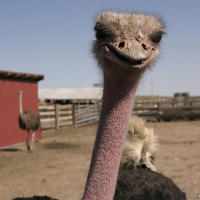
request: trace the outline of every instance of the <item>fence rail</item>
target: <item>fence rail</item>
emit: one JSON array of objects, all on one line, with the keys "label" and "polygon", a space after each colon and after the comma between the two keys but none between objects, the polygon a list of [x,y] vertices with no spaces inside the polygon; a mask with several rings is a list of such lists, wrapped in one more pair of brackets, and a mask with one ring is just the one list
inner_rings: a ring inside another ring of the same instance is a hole
[{"label": "fence rail", "polygon": [[62,105],[56,104],[54,105],[39,105],[39,109],[41,122],[41,127],[43,131],[45,131],[51,129],[58,129],[61,127],[71,125],[73,124],[73,106],[71,105]]},{"label": "fence rail", "polygon": [[[75,126],[79,126],[95,122],[99,120],[99,118],[101,107],[101,103],[97,103],[93,104],[84,104],[80,105],[76,104],[61,105],[57,104],[53,105],[39,105],[39,109],[41,121],[41,126],[43,131],[47,131],[53,129],[58,129],[64,126],[74,125]],[[161,115],[174,114],[180,114],[182,115],[190,113],[200,113],[200,99],[195,100],[191,99],[177,101],[172,98],[160,99],[153,99],[149,98],[149,100],[145,99],[146,100],[136,100],[134,104],[133,111],[132,113],[140,116],[147,117],[153,117]]]},{"label": "fence rail", "polygon": [[99,104],[87,104],[83,105],[75,105],[75,109],[74,124],[78,126],[85,124],[87,124],[95,122],[99,120],[100,109],[101,105]]},{"label": "fence rail", "polygon": [[133,114],[134,114],[145,117],[153,117],[158,116],[156,117],[167,115],[174,115],[175,119],[176,117],[176,115],[182,115],[182,116],[190,114],[199,113],[200,113],[200,100],[191,100],[193,99],[181,100],[177,101],[171,98],[164,101],[151,101],[147,102],[137,101],[135,102],[133,110]]}]

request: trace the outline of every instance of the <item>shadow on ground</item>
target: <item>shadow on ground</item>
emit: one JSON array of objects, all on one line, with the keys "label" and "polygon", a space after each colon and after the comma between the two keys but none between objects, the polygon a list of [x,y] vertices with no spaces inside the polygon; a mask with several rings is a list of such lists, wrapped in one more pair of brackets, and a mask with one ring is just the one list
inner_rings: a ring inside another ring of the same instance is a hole
[{"label": "shadow on ground", "polygon": [[59,200],[57,199],[46,196],[34,196],[32,197],[18,197],[12,200]]},{"label": "shadow on ground", "polygon": [[183,141],[170,141],[160,140],[160,144],[165,145],[187,145],[200,144],[200,141],[196,140],[195,141],[191,140]]},{"label": "shadow on ground", "polygon": [[76,148],[80,146],[79,144],[75,144],[60,142],[54,142],[50,143],[44,144],[44,148],[49,149],[61,149],[62,150],[63,149]]},{"label": "shadow on ground", "polygon": [[13,148],[7,148],[5,149],[0,149],[0,152],[21,152],[22,150],[21,149]]}]

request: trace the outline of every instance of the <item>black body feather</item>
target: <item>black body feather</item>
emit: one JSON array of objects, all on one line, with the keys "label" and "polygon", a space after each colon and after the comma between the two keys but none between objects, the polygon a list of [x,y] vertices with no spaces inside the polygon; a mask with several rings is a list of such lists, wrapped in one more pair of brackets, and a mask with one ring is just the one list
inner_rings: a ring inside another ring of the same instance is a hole
[{"label": "black body feather", "polygon": [[147,168],[146,169],[142,168],[136,168],[133,170],[128,170],[124,171],[119,174],[115,193],[114,198],[114,200],[186,200],[186,196],[184,192],[183,192],[168,178],[161,174],[157,172],[154,172]]},{"label": "black body feather", "polygon": [[21,114],[20,114],[18,119],[20,128],[24,130],[31,130],[35,131],[39,128],[40,124],[40,120],[38,114],[37,114],[34,112],[30,110],[26,110],[28,111],[25,111]]}]

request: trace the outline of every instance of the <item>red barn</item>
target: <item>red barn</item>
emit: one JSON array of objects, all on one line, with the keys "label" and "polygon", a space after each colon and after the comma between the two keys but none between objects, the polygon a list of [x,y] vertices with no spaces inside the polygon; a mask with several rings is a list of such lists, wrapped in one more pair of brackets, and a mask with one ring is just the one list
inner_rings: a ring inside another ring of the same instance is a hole
[{"label": "red barn", "polygon": [[[32,110],[38,114],[38,89],[37,82],[45,78],[43,75],[39,75],[22,73],[2,71],[0,71],[0,148],[10,146],[16,144],[25,143],[26,139],[26,132],[20,129],[18,122],[19,110],[19,99],[18,90],[23,91],[23,111],[28,110]],[[36,132],[35,141],[41,139],[41,128]]]}]

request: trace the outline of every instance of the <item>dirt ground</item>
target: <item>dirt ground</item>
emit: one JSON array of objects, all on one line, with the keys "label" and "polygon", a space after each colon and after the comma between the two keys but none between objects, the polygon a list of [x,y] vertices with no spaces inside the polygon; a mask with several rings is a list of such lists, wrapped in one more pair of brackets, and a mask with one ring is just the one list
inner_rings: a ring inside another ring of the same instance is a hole
[{"label": "dirt ground", "polygon": [[[83,191],[90,162],[91,154],[96,131],[96,124],[76,128],[70,127],[54,132],[45,133],[43,139],[34,145],[34,153],[27,153],[24,145],[16,146],[9,149],[0,150],[0,200],[11,200],[17,197],[27,197],[35,195],[45,195],[62,200],[79,200]],[[155,131],[159,136],[160,144],[160,150],[156,158],[156,165],[160,172],[171,178],[181,189],[187,193],[188,200],[195,200],[200,199],[200,121],[192,122],[175,122],[147,123],[148,127],[153,127]]]}]

